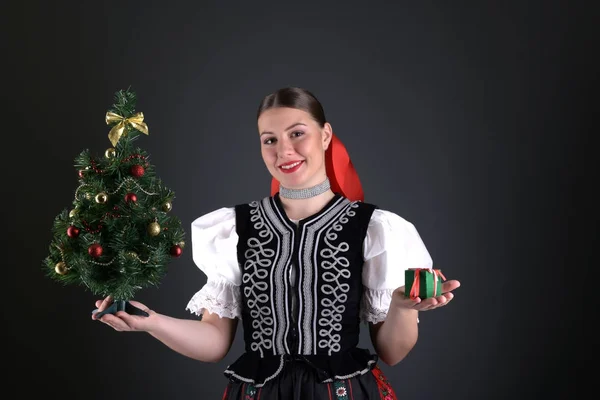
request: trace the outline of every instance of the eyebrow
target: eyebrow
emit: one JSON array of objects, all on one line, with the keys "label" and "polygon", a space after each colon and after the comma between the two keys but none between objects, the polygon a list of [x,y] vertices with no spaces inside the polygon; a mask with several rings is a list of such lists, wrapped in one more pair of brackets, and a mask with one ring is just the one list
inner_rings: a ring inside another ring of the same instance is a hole
[{"label": "eyebrow", "polygon": [[[306,124],[299,122],[297,122],[293,124],[285,129],[285,131],[287,131],[299,125],[307,126]],[[259,135],[262,136],[266,134],[273,134],[273,132],[265,131],[264,131]]]}]

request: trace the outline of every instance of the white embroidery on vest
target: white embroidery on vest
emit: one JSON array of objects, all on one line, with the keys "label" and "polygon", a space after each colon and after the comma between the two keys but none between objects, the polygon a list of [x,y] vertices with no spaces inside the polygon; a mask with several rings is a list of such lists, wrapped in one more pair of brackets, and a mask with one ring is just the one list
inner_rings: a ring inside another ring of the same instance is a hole
[{"label": "white embroidery on vest", "polygon": [[321,328],[319,332],[320,339],[318,344],[319,348],[328,349],[328,355],[340,351],[341,347],[340,343],[342,326],[341,321],[350,288],[349,284],[342,282],[352,277],[349,268],[349,261],[343,254],[349,250],[348,242],[340,242],[337,246],[333,243],[338,237],[337,233],[343,229],[343,225],[349,221],[349,217],[355,216],[356,212],[352,209],[360,207],[355,201],[347,206],[342,215],[326,231],[323,243],[327,246],[320,251],[322,272],[321,279],[326,282],[322,284],[321,290],[324,294],[333,296],[333,299],[323,298],[321,304],[320,317],[317,322]]},{"label": "white embroidery on vest", "polygon": [[271,291],[273,299],[271,306],[274,310],[275,316],[275,341],[274,354],[291,353],[290,349],[286,340],[289,328],[289,311],[286,306],[287,302],[285,295],[288,291],[287,282],[285,278],[287,267],[292,249],[293,237],[293,232],[281,222],[281,218],[277,217],[278,210],[269,198],[264,198],[262,204],[268,222],[272,224],[275,231],[281,234],[281,245],[277,247],[277,253],[275,257],[277,264],[270,277],[271,281]]},{"label": "white embroidery on vest", "polygon": [[244,294],[247,299],[247,303],[252,319],[252,340],[250,346],[253,351],[259,351],[262,358],[264,350],[272,349],[272,339],[274,322],[269,304],[269,296],[265,293],[256,293],[255,290],[266,291],[268,286],[264,279],[269,275],[275,252],[265,246],[273,240],[273,233],[266,224],[262,216],[257,202],[251,202],[250,207],[250,220],[258,233],[260,240],[254,237],[249,238],[247,242],[248,249],[244,253],[245,258],[243,279],[244,285]]},{"label": "white embroidery on vest", "polygon": [[341,199],[331,206],[318,220],[312,221],[305,226],[299,251],[302,252],[302,262],[303,264],[301,269],[302,293],[300,297],[300,301],[304,300],[304,304],[302,304],[302,328],[299,332],[303,348],[298,351],[303,354],[316,354],[318,335],[316,325],[318,304],[317,303],[318,264],[314,253],[314,248],[319,243],[319,238],[327,225],[334,223],[337,216],[350,202],[348,199]]}]

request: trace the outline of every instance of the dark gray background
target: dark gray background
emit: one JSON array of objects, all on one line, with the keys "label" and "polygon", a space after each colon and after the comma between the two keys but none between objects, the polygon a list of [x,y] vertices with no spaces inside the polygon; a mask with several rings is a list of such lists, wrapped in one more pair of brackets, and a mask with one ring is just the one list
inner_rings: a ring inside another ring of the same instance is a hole
[{"label": "dark gray background", "polygon": [[[436,399],[573,398],[578,389],[575,379],[592,358],[589,352],[579,353],[579,346],[591,338],[583,336],[582,318],[598,285],[585,283],[591,258],[584,252],[592,237],[584,237],[577,224],[595,227],[596,219],[574,206],[584,197],[582,188],[595,182],[583,177],[591,166],[588,117],[597,111],[598,99],[586,100],[598,78],[587,57],[598,49],[591,23],[596,11],[579,1],[576,6],[549,1],[511,2],[420,2],[312,4],[275,2],[99,2],[25,2],[5,8],[3,14],[3,242],[4,269],[2,317],[4,380],[26,398],[32,390],[63,399],[220,399],[226,381],[221,371],[244,350],[240,329],[231,353],[219,364],[205,364],[184,358],[144,333],[119,333],[89,318],[95,297],[81,287],[64,287],[45,277],[40,268],[50,240],[53,217],[70,204],[78,181],[72,159],[85,147],[100,155],[110,146],[104,116],[117,90],[130,87],[139,95],[138,110],[144,112],[151,134],[137,142],[149,152],[158,174],[176,194],[173,212],[181,218],[188,235],[192,219],[217,208],[268,196],[270,179],[260,157],[255,111],[262,96],[289,84],[308,88],[321,100],[335,132],[345,143],[363,182],[366,200],[397,213],[414,223],[431,253],[435,266],[462,283],[451,306],[421,315],[419,343],[408,357],[395,367],[382,366],[401,399]],[[184,309],[189,299],[206,281],[187,251],[172,263],[161,287],[140,292],[136,298],[161,313],[183,318],[193,317]],[[361,345],[371,348],[365,329]]]}]

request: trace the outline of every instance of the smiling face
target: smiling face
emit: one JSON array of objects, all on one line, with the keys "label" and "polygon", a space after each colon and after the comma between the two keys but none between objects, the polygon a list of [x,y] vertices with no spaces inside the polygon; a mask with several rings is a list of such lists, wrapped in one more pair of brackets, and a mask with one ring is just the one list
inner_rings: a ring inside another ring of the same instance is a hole
[{"label": "smiling face", "polygon": [[296,189],[307,188],[323,182],[326,178],[325,152],[331,140],[332,133],[331,126],[327,123],[322,127],[312,118],[310,114],[302,110],[284,107],[270,108],[263,112],[258,119],[258,126],[263,160],[271,175],[281,183],[285,188]]}]

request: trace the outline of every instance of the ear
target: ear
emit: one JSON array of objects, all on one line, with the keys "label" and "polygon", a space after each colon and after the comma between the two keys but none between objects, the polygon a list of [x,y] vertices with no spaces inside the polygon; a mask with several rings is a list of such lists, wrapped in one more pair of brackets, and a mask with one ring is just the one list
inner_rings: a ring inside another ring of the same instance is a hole
[{"label": "ear", "polygon": [[331,142],[332,138],[333,132],[331,124],[327,123],[325,123],[324,128],[323,126],[322,132],[323,150],[327,150]]}]

